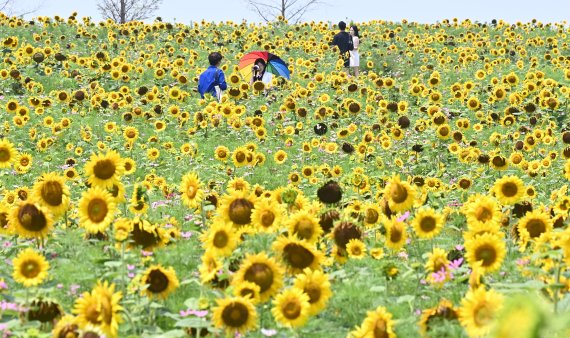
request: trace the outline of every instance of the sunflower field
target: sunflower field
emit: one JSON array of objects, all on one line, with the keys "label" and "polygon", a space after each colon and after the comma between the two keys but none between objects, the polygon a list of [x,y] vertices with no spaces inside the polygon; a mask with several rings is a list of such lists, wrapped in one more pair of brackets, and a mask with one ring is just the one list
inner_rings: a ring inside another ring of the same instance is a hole
[{"label": "sunflower field", "polygon": [[[0,336],[7,337],[490,337],[570,337],[570,193],[567,188],[570,178],[570,28],[564,23],[446,20],[433,24],[381,21],[361,22],[360,76],[349,75],[331,42],[337,29],[329,22],[314,22],[292,25],[280,20],[266,24],[194,22],[190,24],[93,22],[74,13],[68,17],[37,17],[31,21],[0,15],[0,277]],[[270,86],[241,77],[237,64],[246,53],[259,50],[279,55],[288,65],[291,80],[275,77]],[[196,93],[198,77],[208,66],[207,55],[215,50],[221,52],[228,86],[220,102]]]}]

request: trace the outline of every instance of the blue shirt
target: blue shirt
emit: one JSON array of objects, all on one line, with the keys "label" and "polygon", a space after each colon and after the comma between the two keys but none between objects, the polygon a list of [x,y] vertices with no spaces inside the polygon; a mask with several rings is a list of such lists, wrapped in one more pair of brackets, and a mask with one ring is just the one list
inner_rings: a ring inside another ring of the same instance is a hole
[{"label": "blue shirt", "polygon": [[198,85],[198,91],[203,99],[204,98],[204,94],[209,93],[215,96],[215,91],[214,87],[219,86],[221,90],[227,90],[227,85],[223,71],[219,69],[215,66],[210,66],[200,75]]}]

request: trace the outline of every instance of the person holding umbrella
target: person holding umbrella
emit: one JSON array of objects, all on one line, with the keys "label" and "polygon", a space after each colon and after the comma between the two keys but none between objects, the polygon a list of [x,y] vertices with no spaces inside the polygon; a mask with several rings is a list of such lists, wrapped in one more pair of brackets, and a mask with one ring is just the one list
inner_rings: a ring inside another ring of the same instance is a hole
[{"label": "person holding umbrella", "polygon": [[266,68],[267,64],[263,58],[259,58],[257,59],[256,59],[253,66],[252,67],[252,76],[250,82],[250,86],[251,84],[252,86],[255,81],[259,81],[263,82],[268,88],[270,86],[274,75],[269,72],[266,72]]}]

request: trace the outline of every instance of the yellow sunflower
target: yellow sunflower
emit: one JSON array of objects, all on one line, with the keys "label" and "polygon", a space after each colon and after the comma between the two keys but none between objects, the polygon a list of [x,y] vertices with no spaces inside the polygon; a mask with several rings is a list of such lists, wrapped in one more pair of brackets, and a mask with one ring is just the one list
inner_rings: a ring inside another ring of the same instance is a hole
[{"label": "yellow sunflower", "polygon": [[520,219],[517,228],[519,235],[523,241],[527,241],[531,239],[539,238],[542,234],[550,232],[553,228],[553,222],[550,216],[545,212],[541,210],[534,210],[530,212],[527,212],[525,216]]},{"label": "yellow sunflower", "polygon": [[348,243],[346,247],[347,252],[349,256],[349,257],[353,258],[360,259],[364,258],[366,255],[366,245],[359,239],[351,239]]},{"label": "yellow sunflower", "polygon": [[122,292],[115,292],[115,284],[109,285],[106,281],[102,283],[99,281],[96,287],[90,292],[84,292],[82,297],[76,299],[73,312],[77,315],[76,319],[79,326],[82,327],[92,325],[100,329],[109,337],[117,337],[119,324],[123,321],[118,313],[123,309],[119,303],[122,297]]},{"label": "yellow sunflower", "polygon": [[242,191],[235,191],[230,194],[222,197],[219,208],[220,215],[228,222],[237,227],[245,226],[250,224],[255,201],[256,201],[255,195],[249,194]]},{"label": "yellow sunflower", "polygon": [[302,291],[309,296],[309,302],[310,306],[309,311],[309,315],[314,315],[316,314],[326,307],[328,301],[332,295],[330,282],[328,276],[319,270],[312,270],[307,268],[304,269],[302,274],[297,275],[293,286]]},{"label": "yellow sunflower", "polygon": [[79,209],[80,225],[89,233],[94,233],[105,232],[113,220],[116,207],[113,196],[107,191],[99,187],[93,187],[83,193],[79,203]]},{"label": "yellow sunflower", "polygon": [[69,189],[65,184],[65,178],[54,173],[47,173],[39,177],[33,187],[33,197],[42,205],[48,208],[56,218],[64,214],[67,210],[69,206],[69,196],[70,194]]},{"label": "yellow sunflower", "polygon": [[410,209],[413,205],[416,192],[415,193],[415,188],[408,183],[400,181],[400,177],[396,175],[391,178],[386,185],[384,192],[384,196],[388,202],[390,208],[393,212],[397,212],[404,211]]},{"label": "yellow sunflower", "polygon": [[465,329],[470,337],[477,337],[486,336],[490,331],[496,319],[497,315],[503,304],[503,296],[492,289],[487,291],[482,287],[469,290],[461,303],[461,307],[459,310],[459,320],[461,324]]},{"label": "yellow sunflower", "polygon": [[298,288],[294,287],[284,291],[275,297],[271,311],[275,320],[285,326],[292,327],[299,327],[304,325],[309,316],[310,302],[309,304],[310,297]]},{"label": "yellow sunflower", "polygon": [[146,270],[141,280],[143,285],[148,286],[143,291],[144,294],[151,298],[166,299],[170,293],[179,287],[179,282],[175,270],[170,266],[167,270],[160,265],[153,265]]},{"label": "yellow sunflower", "polygon": [[391,218],[389,221],[385,222],[386,234],[386,240],[385,245],[389,248],[395,251],[399,251],[405,244],[408,236],[406,227],[407,228],[405,223],[401,222],[394,218]]},{"label": "yellow sunflower", "polygon": [[502,213],[496,200],[489,196],[476,194],[471,196],[472,200],[467,202],[464,206],[464,211],[467,221],[468,228],[472,229],[483,226],[489,229],[496,229],[497,232],[499,228],[499,223],[502,217]]},{"label": "yellow sunflower", "polygon": [[287,267],[290,272],[294,274],[302,272],[306,267],[315,270],[320,269],[320,264],[323,258],[323,254],[312,245],[304,240],[300,240],[294,237],[287,237],[281,236],[273,243],[272,247],[273,251],[277,254],[280,259]]},{"label": "yellow sunflower", "polygon": [[36,286],[42,283],[48,274],[49,264],[43,255],[36,252],[32,248],[27,248],[19,253],[12,263],[13,267],[13,277],[15,281],[22,284],[26,287]]},{"label": "yellow sunflower", "polygon": [[254,304],[260,303],[260,287],[256,284],[252,282],[243,281],[234,287],[234,295],[237,297],[243,297],[248,299]]},{"label": "yellow sunflower", "polygon": [[198,177],[195,173],[187,173],[182,179],[180,190],[182,194],[182,200],[184,204],[190,208],[195,209],[199,207],[204,197],[204,193],[202,189],[202,184]]},{"label": "yellow sunflower", "polygon": [[441,231],[443,227],[444,223],[444,219],[442,215],[438,213],[436,213],[434,209],[430,207],[426,207],[419,209],[416,213],[412,224],[416,233],[419,238],[428,239],[432,238],[438,235]]},{"label": "yellow sunflower", "polygon": [[224,328],[227,333],[232,336],[238,333],[245,334],[246,332],[255,328],[257,320],[257,314],[254,305],[249,299],[242,297],[231,297],[233,298],[216,299],[217,306],[213,310],[213,321],[215,326],[219,328]]},{"label": "yellow sunflower", "polygon": [[103,155],[104,154],[93,154],[90,159],[85,165],[85,172],[88,177],[88,183],[94,186],[100,186],[104,188],[111,188],[114,182],[119,180],[124,171],[124,163],[119,154],[112,150]]},{"label": "yellow sunflower", "polygon": [[319,224],[319,219],[311,213],[305,210],[301,210],[289,216],[289,220],[285,223],[289,231],[289,234],[293,235],[310,243],[315,243],[319,238],[323,232],[323,231]]},{"label": "yellow sunflower", "polygon": [[261,302],[265,302],[283,286],[283,268],[275,262],[273,258],[268,257],[265,252],[261,252],[261,253],[253,255],[250,254],[246,256],[239,269],[234,276],[233,283],[236,285],[243,281],[253,282],[260,287],[260,298]]},{"label": "yellow sunflower", "polygon": [[201,237],[201,240],[205,249],[215,255],[220,256],[230,256],[239,243],[239,239],[232,225],[221,220],[222,221],[215,221]]},{"label": "yellow sunflower", "polygon": [[394,322],[392,319],[392,315],[385,307],[379,306],[376,310],[367,312],[367,316],[364,320],[362,324],[349,334],[349,337],[359,338],[362,337],[379,337],[394,338],[397,336],[394,332]]},{"label": "yellow sunflower", "polygon": [[467,262],[472,266],[477,262],[481,262],[481,268],[484,273],[492,272],[497,270],[500,268],[506,254],[506,245],[504,240],[500,235],[491,233],[484,233],[476,236],[472,239],[465,242],[466,256],[465,254]]},{"label": "yellow sunflower", "polygon": [[44,238],[53,229],[53,223],[52,216],[48,209],[39,205],[39,204],[28,201],[21,201],[18,206],[12,207],[8,220],[9,225],[13,230],[16,233],[21,237],[34,238]]},{"label": "yellow sunflower", "polygon": [[254,227],[258,230],[262,232],[272,233],[279,229],[281,225],[282,220],[284,212],[283,206],[274,200],[266,198],[261,198],[263,199],[258,199],[255,203],[254,208],[251,214],[251,222]]},{"label": "yellow sunflower", "polygon": [[458,312],[450,301],[443,298],[436,307],[426,309],[422,311],[422,315],[419,323],[420,331],[423,336],[428,336],[428,332],[430,331],[430,322],[434,320],[433,325],[439,325],[437,319],[450,320],[454,321],[458,319]]},{"label": "yellow sunflower", "polygon": [[492,189],[497,199],[504,205],[512,205],[522,200],[525,195],[525,189],[523,181],[519,177],[515,176],[505,176],[500,179],[496,181]]},{"label": "yellow sunflower", "polygon": [[18,155],[12,143],[6,139],[0,139],[0,169],[7,168],[11,166],[11,163],[15,161]]}]

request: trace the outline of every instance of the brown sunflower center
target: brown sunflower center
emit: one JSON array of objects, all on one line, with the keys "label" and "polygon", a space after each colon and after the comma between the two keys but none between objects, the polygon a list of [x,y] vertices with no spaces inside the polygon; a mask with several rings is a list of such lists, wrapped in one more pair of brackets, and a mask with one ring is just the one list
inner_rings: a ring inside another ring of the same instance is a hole
[{"label": "brown sunflower center", "polygon": [[8,222],[8,216],[6,212],[0,212],[0,228],[3,228],[7,226]]},{"label": "brown sunflower center", "polygon": [[228,244],[229,238],[228,234],[224,231],[218,231],[214,236],[213,241],[213,245],[217,248],[223,248]]},{"label": "brown sunflower center", "polygon": [[98,198],[93,198],[89,203],[87,207],[88,212],[88,216],[91,221],[95,223],[99,223],[103,221],[107,215],[108,211],[108,207],[106,201],[102,199]]},{"label": "brown sunflower center", "polygon": [[424,216],[420,222],[420,228],[425,232],[429,232],[433,231],[436,227],[436,221],[433,217],[429,216],[426,216],[425,218]]},{"label": "brown sunflower center", "polygon": [[271,226],[272,225],[273,225],[275,219],[275,215],[272,211],[268,210],[264,210],[261,217],[261,225],[266,228]]},{"label": "brown sunflower center", "polygon": [[240,327],[246,323],[250,315],[247,306],[239,302],[235,302],[226,306],[222,312],[221,316],[223,321],[226,326],[236,328]]},{"label": "brown sunflower center", "polygon": [[99,305],[98,302],[93,299],[93,301],[89,304],[85,310],[85,316],[88,322],[97,325],[101,323],[100,317],[100,313],[98,310]]},{"label": "brown sunflower center", "polygon": [[95,176],[100,179],[105,180],[112,178],[114,176],[116,169],[115,165],[113,161],[109,159],[105,159],[103,160],[99,160],[94,166],[93,171]]},{"label": "brown sunflower center", "polygon": [[485,267],[492,265],[496,260],[497,258],[497,253],[495,247],[490,244],[483,244],[476,249],[475,253],[475,257],[476,261],[481,261],[482,266]]},{"label": "brown sunflower center", "polygon": [[390,242],[394,243],[398,243],[402,238],[402,230],[397,227],[392,227],[391,231],[390,232]]},{"label": "brown sunflower center", "polygon": [[481,206],[480,206],[476,208],[475,213],[475,217],[478,221],[485,222],[486,222],[492,219],[493,215],[493,212],[489,208]]},{"label": "brown sunflower center", "polygon": [[186,194],[189,199],[194,199],[197,193],[197,190],[195,186],[194,185],[190,185],[187,189]]},{"label": "brown sunflower center", "polygon": [[507,197],[511,197],[516,196],[519,190],[518,191],[518,187],[515,183],[511,182],[507,182],[501,186],[501,193]]},{"label": "brown sunflower center", "polygon": [[42,211],[32,204],[26,204],[19,208],[18,219],[20,223],[26,230],[33,231],[40,231],[47,226],[47,220],[45,216]]},{"label": "brown sunflower center", "polygon": [[283,316],[290,320],[298,318],[300,315],[302,310],[301,305],[298,300],[290,300],[281,306]]},{"label": "brown sunflower center", "polygon": [[540,236],[540,235],[546,231],[546,224],[540,219],[532,219],[526,223],[526,228],[529,233],[531,238],[535,238]]},{"label": "brown sunflower center", "polygon": [[0,148],[0,162],[8,162],[11,158],[9,150],[6,148]]},{"label": "brown sunflower center", "polygon": [[365,222],[369,224],[373,224],[377,222],[379,217],[379,213],[376,210],[372,209],[367,209],[365,215]]},{"label": "brown sunflower center", "polygon": [[299,244],[292,243],[285,246],[283,253],[283,257],[291,267],[298,269],[303,269],[310,266],[313,262],[315,257],[311,251]]},{"label": "brown sunflower center", "polygon": [[169,284],[169,280],[167,276],[161,271],[157,269],[150,271],[145,283],[149,285],[147,290],[153,293],[157,294],[162,292],[167,289]]},{"label": "brown sunflower center", "polygon": [[392,200],[396,203],[402,203],[406,200],[408,196],[408,192],[406,188],[402,185],[398,183],[392,183],[391,185],[390,192],[390,196]]},{"label": "brown sunflower center", "polygon": [[52,206],[58,206],[62,204],[63,198],[63,189],[60,183],[56,181],[49,181],[44,183],[41,189],[41,195],[43,200],[48,204]]},{"label": "brown sunflower center", "polygon": [[232,222],[238,225],[245,225],[251,223],[251,216],[253,205],[249,200],[243,198],[239,198],[230,203],[229,210],[229,217]]},{"label": "brown sunflower center", "polygon": [[242,152],[237,152],[235,157],[237,162],[240,163],[245,161],[246,159],[246,154]]},{"label": "brown sunflower center", "polygon": [[318,302],[320,300],[321,296],[321,290],[319,286],[317,285],[309,285],[303,289],[303,292],[307,294],[309,297],[309,303],[313,304]]},{"label": "brown sunflower center", "polygon": [[19,159],[20,166],[27,167],[29,163],[29,158],[25,157],[23,157]]},{"label": "brown sunflower center", "polygon": [[25,278],[30,279],[32,279],[39,275],[40,271],[41,273],[41,268],[37,261],[33,260],[29,260],[25,262],[24,262],[22,266],[22,274]]},{"label": "brown sunflower center", "polygon": [[474,316],[473,316],[475,324],[480,327],[486,326],[493,318],[493,311],[488,305],[484,303],[479,305],[474,309]]},{"label": "brown sunflower center", "polygon": [[297,237],[308,240],[313,236],[315,230],[315,226],[310,220],[306,219],[302,219],[295,225],[296,233]]},{"label": "brown sunflower center", "polygon": [[101,313],[102,321],[108,325],[112,323],[113,317],[113,310],[111,302],[112,301],[108,298],[110,297],[106,295],[99,299],[100,305],[100,309]]},{"label": "brown sunflower center", "polygon": [[262,293],[270,289],[273,283],[274,279],[274,273],[270,267],[263,263],[253,263],[246,271],[244,277],[245,280],[252,282],[256,284],[260,287],[260,292]]},{"label": "brown sunflower center", "polygon": [[387,324],[385,320],[383,319],[377,319],[375,323],[373,330],[374,338],[388,338],[389,336],[387,330]]}]

